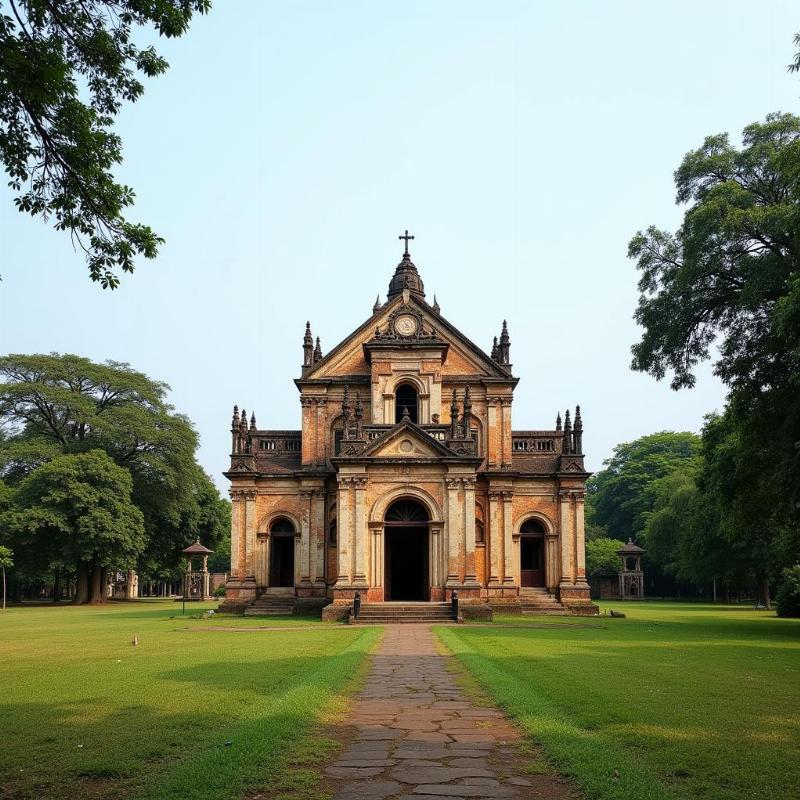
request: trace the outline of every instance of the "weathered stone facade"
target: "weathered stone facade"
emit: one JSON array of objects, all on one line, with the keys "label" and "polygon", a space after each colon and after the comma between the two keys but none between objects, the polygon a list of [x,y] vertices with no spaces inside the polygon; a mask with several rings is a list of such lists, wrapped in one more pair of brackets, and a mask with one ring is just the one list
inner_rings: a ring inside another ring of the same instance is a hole
[{"label": "weathered stone facade", "polygon": [[294,432],[258,429],[254,415],[234,409],[230,471],[232,510],[231,574],[226,587],[229,601],[244,603],[263,593],[292,593],[299,598],[324,598],[346,605],[358,590],[368,603],[391,599],[443,601],[456,589],[462,601],[518,605],[527,594],[546,591],[574,612],[592,613],[584,561],[584,468],[581,413],[577,408],[573,427],[569,412],[551,430],[513,431],[512,426],[513,393],[518,380],[512,373],[509,336],[505,322],[489,356],[442,317],[438,303],[427,304],[422,281],[406,250],[391,282],[386,304],[376,303],[371,317],[325,357],[307,325],[303,344],[304,361],[298,385],[303,429]]}]

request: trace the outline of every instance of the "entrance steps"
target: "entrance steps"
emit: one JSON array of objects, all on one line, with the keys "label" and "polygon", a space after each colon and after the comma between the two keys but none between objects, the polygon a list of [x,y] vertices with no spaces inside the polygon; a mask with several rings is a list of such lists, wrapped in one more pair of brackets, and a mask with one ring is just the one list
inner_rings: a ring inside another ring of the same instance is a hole
[{"label": "entrance steps", "polygon": [[569,615],[570,611],[558,601],[554,595],[548,592],[546,588],[534,587],[523,587],[520,591],[519,598],[519,602],[522,614],[527,614],[534,615],[538,614],[559,615]]},{"label": "entrance steps", "polygon": [[296,599],[293,594],[280,594],[264,593],[255,599],[244,611],[244,616],[265,616],[290,615],[294,613]]},{"label": "entrance steps", "polygon": [[447,602],[411,602],[390,601],[377,603],[362,603],[358,619],[354,619],[351,613],[350,622],[357,624],[386,624],[409,623],[444,623],[453,621],[451,604]]}]

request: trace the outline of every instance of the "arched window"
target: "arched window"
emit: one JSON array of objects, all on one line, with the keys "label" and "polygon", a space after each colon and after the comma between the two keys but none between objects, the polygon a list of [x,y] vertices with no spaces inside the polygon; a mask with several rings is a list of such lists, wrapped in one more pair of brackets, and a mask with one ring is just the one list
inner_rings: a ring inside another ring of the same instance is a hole
[{"label": "arched window", "polygon": [[482,521],[476,518],[475,527],[475,541],[479,544],[484,543],[485,539],[484,525]]},{"label": "arched window", "polygon": [[528,533],[541,534],[546,532],[543,523],[534,517],[525,521],[520,528],[520,533],[524,534]]},{"label": "arched window", "polygon": [[402,499],[394,502],[387,510],[384,518],[386,523],[396,523],[408,525],[420,524],[424,524],[428,522],[429,518],[427,510],[419,502],[409,499]]},{"label": "arched window", "polygon": [[412,422],[418,423],[418,394],[416,389],[412,384],[404,383],[397,387],[395,395],[395,422],[399,423],[402,419],[406,409]]},{"label": "arched window", "polygon": [[270,527],[270,533],[275,534],[284,534],[288,533],[290,534],[294,533],[294,526],[288,519],[281,517],[273,521]]}]

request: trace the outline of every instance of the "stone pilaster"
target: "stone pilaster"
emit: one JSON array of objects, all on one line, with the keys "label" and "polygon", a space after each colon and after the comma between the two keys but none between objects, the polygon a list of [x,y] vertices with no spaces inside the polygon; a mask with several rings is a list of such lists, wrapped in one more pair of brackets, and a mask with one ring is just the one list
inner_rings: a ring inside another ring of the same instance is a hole
[{"label": "stone pilaster", "polygon": [[513,555],[513,492],[509,491],[502,492],[503,512],[503,570],[502,575],[504,589],[515,585]]},{"label": "stone pilaster", "polygon": [[500,588],[502,581],[502,573],[504,557],[503,542],[502,506],[503,492],[495,490],[489,490],[488,495],[489,504],[488,515],[488,524],[485,528],[489,541],[489,572],[487,584],[489,588],[495,587]]},{"label": "stone pilaster", "polygon": [[572,570],[574,548],[572,510],[569,491],[565,490],[559,490],[559,542],[561,553],[561,567],[560,586],[569,586],[574,582]]},{"label": "stone pilaster", "polygon": [[457,478],[447,478],[446,482],[447,494],[447,516],[446,523],[447,545],[447,572],[446,587],[451,588],[457,588],[461,583],[462,578],[460,570],[462,565],[460,554],[461,537],[459,527],[459,510],[458,493],[462,482]]},{"label": "stone pilaster", "polygon": [[476,562],[475,521],[476,517],[475,506],[475,490],[476,478],[471,475],[462,479],[464,494],[464,541],[465,567],[464,584],[469,587],[480,588],[477,581]]},{"label": "stone pilaster", "polygon": [[311,574],[312,570],[311,547],[311,519],[313,495],[313,491],[307,490],[301,490],[300,495],[302,506],[302,512],[300,522],[300,539],[299,548],[300,552],[298,562],[296,566],[296,585],[308,588],[312,581]]},{"label": "stone pilaster", "polygon": [[325,513],[326,495],[323,488],[314,492],[312,504],[314,510],[312,532],[311,565],[310,570],[312,585],[324,591],[325,585],[325,542],[326,538]]},{"label": "stone pilaster", "polygon": [[355,500],[353,545],[354,549],[353,570],[353,584],[364,588],[368,586],[366,569],[367,565],[367,558],[370,545],[366,522],[365,493],[367,482],[367,477],[355,477],[353,481]]},{"label": "stone pilaster", "polygon": [[351,560],[353,552],[352,531],[352,517],[351,500],[352,478],[341,475],[338,480],[337,502],[338,536],[337,544],[338,556],[338,576],[336,588],[349,588],[352,580],[352,564]]}]

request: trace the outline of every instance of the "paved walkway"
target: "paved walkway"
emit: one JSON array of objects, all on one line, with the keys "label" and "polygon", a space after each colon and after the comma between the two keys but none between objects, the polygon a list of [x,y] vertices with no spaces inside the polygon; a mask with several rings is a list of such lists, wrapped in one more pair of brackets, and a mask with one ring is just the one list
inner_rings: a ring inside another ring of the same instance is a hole
[{"label": "paved walkway", "polygon": [[326,770],[333,787],[334,800],[454,800],[472,798],[498,798],[564,800],[575,797],[569,786],[550,775],[525,774],[525,760],[515,745],[522,735],[496,708],[478,706],[461,691],[447,666],[447,657],[439,653],[433,633],[426,625],[388,625],[370,672],[347,723],[352,726],[353,738],[339,758]]}]

